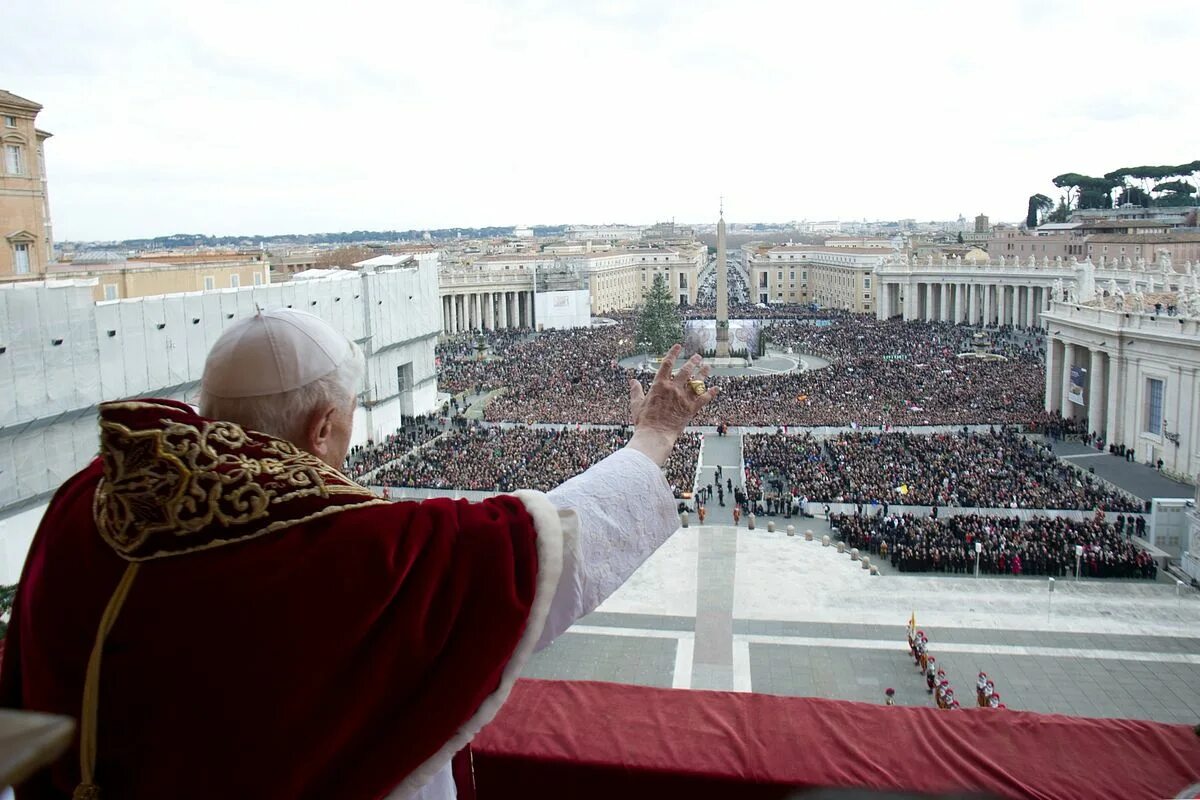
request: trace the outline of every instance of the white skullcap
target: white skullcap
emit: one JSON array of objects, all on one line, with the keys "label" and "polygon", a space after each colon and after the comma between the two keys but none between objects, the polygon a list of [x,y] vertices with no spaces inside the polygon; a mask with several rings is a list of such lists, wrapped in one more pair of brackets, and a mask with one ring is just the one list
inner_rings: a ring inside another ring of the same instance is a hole
[{"label": "white skullcap", "polygon": [[280,309],[271,311],[259,311],[255,316],[239,321],[223,332],[208,354],[202,379],[202,389],[207,395],[229,399],[273,395],[303,387],[333,372],[352,357],[353,349],[350,341],[318,316],[291,309]]}]

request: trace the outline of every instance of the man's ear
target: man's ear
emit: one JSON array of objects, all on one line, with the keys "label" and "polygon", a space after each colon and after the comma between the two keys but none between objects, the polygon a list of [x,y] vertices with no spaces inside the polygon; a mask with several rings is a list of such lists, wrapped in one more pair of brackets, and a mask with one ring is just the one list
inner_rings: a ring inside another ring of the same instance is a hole
[{"label": "man's ear", "polygon": [[302,442],[304,449],[316,456],[323,459],[328,453],[330,438],[333,432],[333,418],[336,412],[336,408],[331,405],[328,406],[319,406],[313,409],[304,420]]}]

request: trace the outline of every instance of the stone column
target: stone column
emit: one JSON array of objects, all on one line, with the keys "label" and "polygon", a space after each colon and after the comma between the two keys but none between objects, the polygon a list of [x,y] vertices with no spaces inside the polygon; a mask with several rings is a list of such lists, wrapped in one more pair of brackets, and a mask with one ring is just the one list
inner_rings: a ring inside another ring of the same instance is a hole
[{"label": "stone column", "polygon": [[998,310],[997,325],[1003,326],[1008,324],[1007,314],[1008,310],[1007,294],[1008,288],[1005,284],[1001,283],[997,285],[997,304]]},{"label": "stone column", "polygon": [[1026,327],[1032,327],[1033,307],[1033,286],[1026,286],[1024,289],[1024,311],[1022,324]]},{"label": "stone column", "polygon": [[490,331],[494,330],[493,310],[493,294],[490,292],[486,292],[481,295],[483,302],[483,325],[484,329]]},{"label": "stone column", "polygon": [[445,295],[440,298],[443,321],[443,332],[449,335],[450,329],[449,308],[448,299]]},{"label": "stone column", "polygon": [[988,326],[992,325],[992,313],[993,309],[992,296],[992,284],[985,284],[983,287],[983,316],[984,326]]},{"label": "stone column", "polygon": [[1107,359],[1106,384],[1106,413],[1105,417],[1106,427],[1105,442],[1111,444],[1123,443],[1121,438],[1123,433],[1121,393],[1122,375],[1125,362],[1122,358],[1109,354]]},{"label": "stone column", "polygon": [[1063,360],[1061,371],[1062,375],[1061,398],[1061,413],[1066,418],[1073,418],[1075,414],[1075,407],[1069,398],[1071,370],[1074,364],[1075,352],[1075,345],[1071,343],[1064,343]]},{"label": "stone column", "polygon": [[951,284],[947,283],[941,283],[939,287],[940,295],[940,320],[947,323],[952,322],[950,315],[950,290]]},{"label": "stone column", "polygon": [[1089,432],[1103,433],[1106,428],[1105,412],[1106,408],[1103,395],[1104,381],[1103,382],[1104,352],[1091,348],[1090,353],[1088,393],[1087,398],[1088,407]]},{"label": "stone column", "polygon": [[496,298],[497,302],[498,326],[499,329],[508,329],[508,319],[506,305],[506,301],[507,293],[502,291],[498,293]]},{"label": "stone column", "polygon": [[536,290],[532,290],[527,293],[527,309],[530,327],[535,330],[537,326],[535,310],[535,298]]},{"label": "stone column", "polygon": [[923,318],[925,322],[930,322],[934,321],[934,289],[932,283],[925,283],[925,308]]},{"label": "stone column", "polygon": [[1044,406],[1046,412],[1052,413],[1058,410],[1061,399],[1061,384],[1058,380],[1061,376],[1060,364],[1061,356],[1059,352],[1060,344],[1053,336],[1048,336],[1046,340],[1046,376]]}]

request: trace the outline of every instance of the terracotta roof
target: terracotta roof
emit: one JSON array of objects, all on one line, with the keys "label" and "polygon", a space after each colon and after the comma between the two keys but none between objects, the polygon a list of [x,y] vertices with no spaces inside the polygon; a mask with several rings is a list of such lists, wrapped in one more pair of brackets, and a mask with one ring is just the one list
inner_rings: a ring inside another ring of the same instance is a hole
[{"label": "terracotta roof", "polygon": [[43,108],[41,105],[0,88],[0,105],[5,105],[17,107],[33,111],[39,111]]},{"label": "terracotta roof", "polygon": [[1200,230],[1195,231],[1179,232],[1160,234],[1095,234],[1088,236],[1086,240],[1089,244],[1100,243],[1123,243],[1144,244],[1167,243],[1200,243]]},{"label": "terracotta roof", "polygon": [[553,255],[541,253],[534,253],[522,252],[520,253],[505,253],[485,255],[475,259],[475,263],[484,262],[529,262],[553,260]]},{"label": "terracotta roof", "polygon": [[1175,223],[1166,220],[1144,219],[1106,219],[1102,220],[1092,220],[1079,223],[1079,227],[1086,229],[1131,228],[1172,227]]},{"label": "terracotta roof", "polygon": [[803,245],[788,245],[770,248],[768,252],[782,251],[787,252],[815,252],[835,254],[851,254],[886,255],[892,252],[889,248],[877,247],[850,247]]}]

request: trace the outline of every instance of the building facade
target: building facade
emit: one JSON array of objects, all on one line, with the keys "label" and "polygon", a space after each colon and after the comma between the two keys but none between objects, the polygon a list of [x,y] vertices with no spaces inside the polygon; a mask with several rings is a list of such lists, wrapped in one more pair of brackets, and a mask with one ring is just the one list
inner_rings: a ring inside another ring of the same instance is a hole
[{"label": "building facade", "polygon": [[1086,255],[1096,263],[1102,258],[1111,261],[1128,258],[1135,261],[1140,258],[1148,261],[1154,260],[1162,253],[1167,253],[1174,263],[1185,263],[1189,261],[1200,261],[1200,231],[1178,231],[1155,234],[1095,234],[1086,238]]},{"label": "building facade", "polygon": [[695,304],[699,274],[705,263],[707,251],[700,244],[671,247],[618,249],[578,252],[505,253],[481,256],[463,266],[442,268],[439,281],[442,300],[443,332],[451,334],[472,330],[492,330],[514,328],[538,329],[536,293],[551,291],[574,292],[582,290],[588,292],[590,313],[596,315],[635,308],[642,301],[657,274],[663,275],[676,301],[681,304]]},{"label": "building facade", "polygon": [[1057,258],[1067,259],[1071,257],[1082,258],[1086,253],[1086,241],[1077,224],[1065,224],[1061,226],[1042,226],[1037,232],[1007,225],[996,225],[986,243],[987,252],[993,259],[1006,258],[1017,258],[1025,262],[1031,255],[1039,260],[1048,258],[1052,261]]},{"label": "building facade", "polygon": [[1200,471],[1200,295],[1188,280],[1185,291],[1100,296],[1086,303],[1054,301],[1042,317],[1047,336],[1045,409],[1070,418],[1086,419],[1088,430],[1099,435],[1104,442],[1132,448],[1138,462],[1162,466],[1164,473],[1192,482]]},{"label": "building facade", "polygon": [[931,256],[923,260],[895,256],[879,266],[876,275],[881,298],[876,317],[986,325],[1039,326],[1053,299],[1066,299],[1072,292],[1083,291],[1084,284],[1101,293],[1167,290],[1180,291],[1200,268],[1200,261],[1177,264],[1165,251],[1151,264],[1141,259],[1064,260],[1000,258],[986,261]]},{"label": "building facade", "polygon": [[615,225],[605,226],[568,226],[566,233],[566,239],[570,241],[623,242],[636,241],[640,239],[642,230],[639,226]]},{"label": "building facade", "polygon": [[49,265],[44,277],[59,280],[72,280],[92,283],[94,301],[112,301],[159,295],[267,285],[271,283],[270,268],[261,252],[245,253],[146,256],[126,259],[95,261],[85,259]]},{"label": "building facade", "polygon": [[14,277],[42,275],[53,260],[53,243],[43,143],[52,135],[36,128],[36,118],[42,107],[38,104],[0,89],[0,147],[3,151],[0,163],[0,236],[4,236],[4,242],[0,243],[0,281]]},{"label": "building facade", "polygon": [[873,270],[893,255],[891,250],[879,247],[785,245],[772,247],[743,248],[743,261],[750,280],[751,301],[763,304],[817,303],[827,307],[866,313],[875,312],[877,289]]}]

